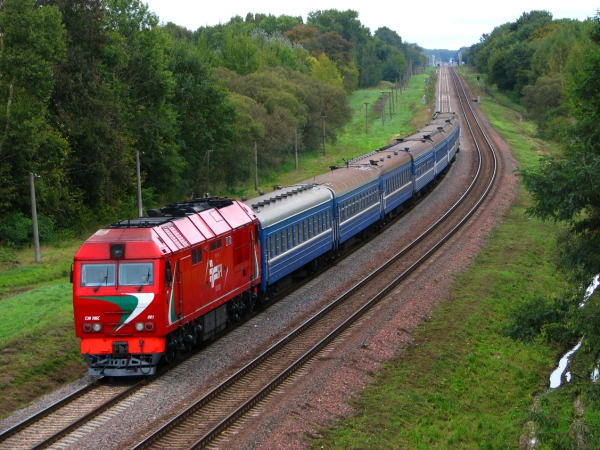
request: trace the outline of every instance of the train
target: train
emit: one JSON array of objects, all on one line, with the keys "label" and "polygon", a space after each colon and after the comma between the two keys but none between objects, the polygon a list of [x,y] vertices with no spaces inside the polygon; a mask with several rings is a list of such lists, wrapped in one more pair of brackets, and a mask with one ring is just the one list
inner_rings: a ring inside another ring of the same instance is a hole
[{"label": "train", "polygon": [[75,334],[80,340],[80,350],[88,366],[88,375],[116,377],[153,375],[161,363],[174,361],[200,343],[209,341],[224,330],[242,321],[263,304],[270,302],[300,279],[321,270],[342,253],[371,235],[422,197],[450,167],[460,149],[460,124],[456,114],[436,112],[430,122],[416,133],[338,166],[331,166],[329,172],[290,186],[274,186],[274,191],[250,200],[236,200],[213,197],[197,198],[146,211],[146,216],[117,222],[99,230],[84,242],[75,255],[71,271]]}]

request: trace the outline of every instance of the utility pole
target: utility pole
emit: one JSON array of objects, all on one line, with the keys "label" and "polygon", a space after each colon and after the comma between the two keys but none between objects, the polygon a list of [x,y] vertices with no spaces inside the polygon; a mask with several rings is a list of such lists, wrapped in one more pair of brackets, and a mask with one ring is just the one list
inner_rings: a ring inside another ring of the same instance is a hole
[{"label": "utility pole", "polygon": [[258,161],[257,144],[257,140],[255,139],[253,140],[254,152],[254,184],[255,190],[258,190]]},{"label": "utility pole", "polygon": [[206,182],[205,197],[208,198],[209,196],[209,178],[210,158],[210,154],[213,150],[208,149],[206,155],[207,159],[206,174]]},{"label": "utility pole", "polygon": [[140,152],[136,150],[136,162],[137,184],[137,191],[138,213],[138,217],[142,217],[143,215],[142,201],[141,190],[140,166]]},{"label": "utility pole", "polygon": [[325,120],[327,116],[323,115],[321,116],[322,124],[322,130],[323,148],[323,156],[326,156],[326,143],[325,124]]},{"label": "utility pole", "polygon": [[33,227],[34,243],[34,248],[35,262],[38,263],[41,261],[39,240],[38,225],[36,203],[35,191],[34,178],[34,174],[30,172],[30,186],[31,196],[32,218]]},{"label": "utility pole", "polygon": [[385,126],[385,114],[386,116],[385,109],[385,100],[384,96],[385,92],[384,91],[380,91],[381,93],[381,98],[380,96],[382,108],[382,126]]},{"label": "utility pole", "polygon": [[297,172],[299,168],[298,161],[298,144],[297,127],[295,130],[295,169]]},{"label": "utility pole", "polygon": [[364,102],[365,106],[365,116],[366,130],[366,134],[368,134],[368,107],[369,103],[368,102]]}]

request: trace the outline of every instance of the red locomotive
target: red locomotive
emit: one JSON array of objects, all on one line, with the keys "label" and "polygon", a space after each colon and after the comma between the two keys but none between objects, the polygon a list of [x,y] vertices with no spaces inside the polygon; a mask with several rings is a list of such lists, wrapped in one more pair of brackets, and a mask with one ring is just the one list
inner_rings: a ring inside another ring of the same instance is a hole
[{"label": "red locomotive", "polygon": [[257,287],[260,283],[258,221],[251,209],[242,203],[226,199],[205,198],[167,206],[161,209],[148,211],[148,217],[122,221],[100,230],[87,240],[75,255],[72,273],[74,310],[76,335],[81,339],[81,350],[89,367],[89,374],[110,376],[133,375],[152,375],[160,359],[173,360],[199,342],[211,339],[213,335],[252,311],[257,297]]}]

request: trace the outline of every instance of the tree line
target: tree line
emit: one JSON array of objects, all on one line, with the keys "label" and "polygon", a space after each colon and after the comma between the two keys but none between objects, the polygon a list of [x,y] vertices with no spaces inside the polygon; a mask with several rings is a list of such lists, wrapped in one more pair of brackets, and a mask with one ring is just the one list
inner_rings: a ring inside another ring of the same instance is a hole
[{"label": "tree line", "polygon": [[[482,37],[480,42],[469,49],[468,56],[477,69],[492,83],[522,105],[531,119],[535,121],[541,136],[561,143],[562,150],[559,154],[542,157],[538,164],[520,169],[520,175],[533,200],[529,213],[544,220],[550,220],[563,225],[557,239],[556,264],[571,280],[571,288],[550,298],[531,298],[515,311],[512,323],[507,330],[512,337],[527,340],[539,338],[564,344],[583,338],[582,348],[596,356],[600,353],[600,296],[596,295],[583,303],[586,289],[600,272],[600,91],[600,12],[584,21],[564,19],[554,20],[547,11],[532,11],[523,15],[515,22],[502,25]],[[600,391],[593,382],[587,394],[598,400]]]},{"label": "tree line", "polygon": [[261,148],[261,174],[276,170],[298,145],[301,150],[319,147],[324,115],[326,139],[333,141],[350,118],[348,94],[360,87],[373,86],[382,80],[399,81],[409,65],[423,66],[427,58],[416,44],[405,43],[396,32],[384,27],[372,34],[359,20],[357,11],[311,11],[306,24],[301,17],[248,14],[218,25],[189,30],[172,23],[164,24],[140,0],[4,0],[0,5],[0,217],[0,243],[26,241],[30,206],[29,173],[36,173],[36,189],[43,238],[51,235],[53,229],[75,229],[100,220],[110,220],[135,209],[136,155],[140,158],[144,205],[203,195],[206,165],[210,149],[210,184],[233,190],[250,182],[254,141]]}]

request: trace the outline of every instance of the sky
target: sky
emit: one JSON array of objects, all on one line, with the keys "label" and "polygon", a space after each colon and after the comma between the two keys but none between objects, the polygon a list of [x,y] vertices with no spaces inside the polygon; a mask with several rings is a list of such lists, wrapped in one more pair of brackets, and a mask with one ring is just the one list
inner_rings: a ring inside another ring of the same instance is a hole
[{"label": "sky", "polygon": [[248,12],[278,15],[301,16],[306,24],[307,15],[312,11],[332,9],[343,11],[350,9],[358,12],[360,22],[374,33],[378,28],[385,26],[397,32],[405,42],[415,43],[426,49],[445,49],[454,50],[477,43],[482,35],[507,22],[514,22],[525,12],[536,10],[550,11],[555,19],[566,18],[583,20],[595,15],[600,3],[593,0],[465,0],[395,1],[388,3],[384,0],[374,4],[364,0],[347,0],[343,1],[319,0],[289,1],[283,0],[256,0],[252,1],[230,0],[221,1],[193,0],[142,0],[164,23],[169,22],[194,30],[202,26],[210,26],[228,22],[231,17],[238,15],[244,18]]}]

